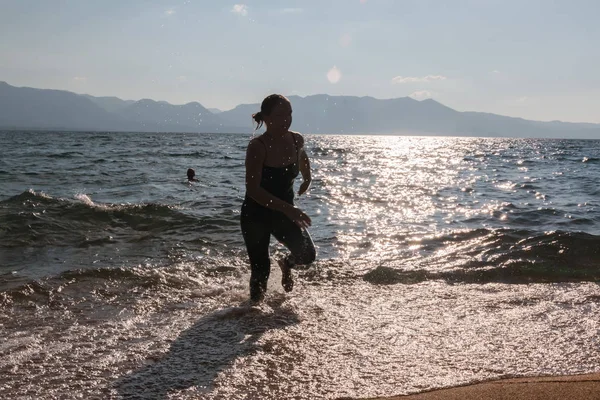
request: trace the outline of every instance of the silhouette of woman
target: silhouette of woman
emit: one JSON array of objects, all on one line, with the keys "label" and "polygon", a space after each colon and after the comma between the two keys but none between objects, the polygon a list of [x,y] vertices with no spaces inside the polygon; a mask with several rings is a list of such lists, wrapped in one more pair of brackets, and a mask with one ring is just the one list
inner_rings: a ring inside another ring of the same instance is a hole
[{"label": "silhouette of woman", "polygon": [[292,120],[292,108],[288,99],[281,95],[274,94],[265,98],[261,105],[261,111],[253,115],[258,128],[265,124],[266,131],[249,142],[246,155],[246,194],[241,213],[241,227],[251,266],[250,289],[250,296],[253,301],[263,300],[266,291],[270,270],[269,243],[272,235],[289,249],[291,254],[277,261],[282,272],[282,285],[285,291],[290,292],[294,285],[291,268],[296,265],[309,264],[315,260],[316,254],[313,242],[306,228],[311,225],[311,219],[301,210],[294,206],[294,193],[293,186],[295,178],[301,173],[303,181],[299,188],[298,195],[305,193],[309,188],[311,181],[310,162],[304,150],[304,138],[298,133],[289,131]]}]

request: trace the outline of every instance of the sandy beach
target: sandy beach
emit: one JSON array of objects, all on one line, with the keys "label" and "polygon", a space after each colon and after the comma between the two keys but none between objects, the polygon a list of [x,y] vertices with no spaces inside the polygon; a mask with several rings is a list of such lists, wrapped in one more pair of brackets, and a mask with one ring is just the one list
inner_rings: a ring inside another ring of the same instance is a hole
[{"label": "sandy beach", "polygon": [[501,400],[591,400],[600,399],[600,373],[555,377],[551,376],[546,377],[506,379],[452,388],[436,390],[412,395],[385,397],[374,398],[369,400],[466,400],[474,399]]}]

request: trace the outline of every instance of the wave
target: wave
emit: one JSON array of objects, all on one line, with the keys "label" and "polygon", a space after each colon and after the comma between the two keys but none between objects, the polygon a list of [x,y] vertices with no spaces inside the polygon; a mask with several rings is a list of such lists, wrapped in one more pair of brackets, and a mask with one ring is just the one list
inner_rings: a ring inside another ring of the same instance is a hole
[{"label": "wave", "polygon": [[583,163],[598,163],[600,162],[600,158],[592,157],[584,157],[582,160]]},{"label": "wave", "polygon": [[128,267],[80,269],[66,271],[56,276],[30,281],[0,292],[0,306],[9,306],[15,303],[34,305],[43,304],[55,307],[68,305],[84,301],[91,301],[95,298],[122,297],[128,293],[137,296],[147,292],[153,292],[158,296],[165,295],[169,292],[192,292],[198,297],[217,295],[228,289],[221,283],[228,277],[237,282],[242,273],[246,272],[246,268],[240,258],[226,259],[215,257],[205,259],[201,263],[176,263],[169,266],[143,265]]},{"label": "wave", "polygon": [[[407,249],[401,257],[388,261],[355,258],[349,259],[324,259],[311,266],[297,269],[299,279],[317,284],[348,284],[359,279],[374,285],[415,284],[435,280],[455,284],[483,284],[492,283],[515,284],[575,282],[600,282],[600,236],[577,232],[554,231],[540,234],[527,230],[479,228],[420,238],[400,235],[396,238]],[[49,277],[23,282],[6,282],[6,290],[0,292],[0,304],[9,305],[15,302],[41,304],[60,304],[77,301],[84,297],[120,298],[128,293],[150,293],[154,296],[188,295],[193,292],[202,297],[220,295],[232,285],[245,285],[246,281],[240,278],[248,271],[246,256],[242,251],[236,255],[220,256],[209,256],[183,261],[177,257],[167,260],[125,266],[70,269]]]},{"label": "wave", "polygon": [[334,155],[347,154],[352,153],[352,149],[346,148],[338,148],[318,146],[319,145],[312,147],[311,148],[311,153],[315,155],[322,156]]},{"label": "wave", "polygon": [[202,227],[219,231],[220,227],[226,230],[237,224],[234,214],[228,218],[218,217],[198,217],[186,212],[178,206],[153,203],[133,204],[110,204],[96,203],[86,194],[77,194],[74,199],[55,198],[42,192],[29,190],[0,203],[0,235],[5,237],[0,243],[0,247],[37,246],[50,244],[72,246],[78,244],[82,246],[97,245],[111,242],[112,236],[136,234],[140,233],[157,235],[180,230],[186,231],[191,227]]},{"label": "wave", "polygon": [[[469,217],[461,222],[471,225],[488,223],[491,216],[493,220],[507,214],[507,223],[514,227],[523,227],[527,229],[546,229],[550,230],[559,229],[574,231],[580,230],[584,227],[594,228],[598,222],[594,216],[590,216],[591,213],[579,212],[575,212],[571,211],[567,208],[562,209],[551,207],[541,207],[537,209],[527,209],[509,202],[503,203],[490,213],[480,213]],[[576,203],[573,207],[577,207]]]},{"label": "wave", "polygon": [[[498,230],[479,229],[432,238],[422,241],[422,256],[416,259],[400,261],[404,266],[391,262],[387,265],[381,264],[363,275],[364,280],[376,285],[399,284],[412,284],[430,280],[442,280],[452,283],[499,283],[518,284],[563,282],[600,281],[600,236],[579,232],[569,232],[557,231],[540,234],[527,230],[504,229]],[[443,257],[439,254],[443,248]]]},{"label": "wave", "polygon": [[68,151],[66,152],[49,154],[44,157],[63,159],[61,158],[75,158],[84,157],[84,153],[72,151]]},{"label": "wave", "polygon": [[179,152],[165,153],[164,156],[177,158],[175,157],[193,157],[200,158],[209,157],[215,154],[214,152],[206,151],[192,151],[190,152]]}]

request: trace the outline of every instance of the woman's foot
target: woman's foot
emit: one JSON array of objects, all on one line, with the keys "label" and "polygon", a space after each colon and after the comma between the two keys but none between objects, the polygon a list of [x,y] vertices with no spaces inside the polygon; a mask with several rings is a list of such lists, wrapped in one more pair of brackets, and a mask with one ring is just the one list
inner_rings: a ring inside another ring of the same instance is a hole
[{"label": "woman's foot", "polygon": [[250,298],[251,302],[258,303],[262,301],[264,299],[266,290],[266,283],[262,284],[257,282],[251,282],[250,285]]},{"label": "woman's foot", "polygon": [[278,263],[281,269],[282,275],[282,283],[281,281],[282,286],[286,292],[292,292],[294,283],[292,275],[291,268],[287,260],[285,258],[279,260]]},{"label": "woman's foot", "polygon": [[265,297],[264,293],[262,291],[257,293],[252,293],[250,297],[250,302],[254,304],[255,304],[259,303],[263,301]]}]

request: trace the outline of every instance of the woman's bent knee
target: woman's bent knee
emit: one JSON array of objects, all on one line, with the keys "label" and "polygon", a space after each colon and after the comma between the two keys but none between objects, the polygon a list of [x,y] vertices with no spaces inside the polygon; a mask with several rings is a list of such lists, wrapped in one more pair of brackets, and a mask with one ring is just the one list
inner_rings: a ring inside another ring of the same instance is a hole
[{"label": "woman's bent knee", "polygon": [[301,265],[305,265],[310,264],[314,262],[316,258],[316,252],[314,248],[308,248],[298,255],[294,257],[294,261],[298,264]]}]

